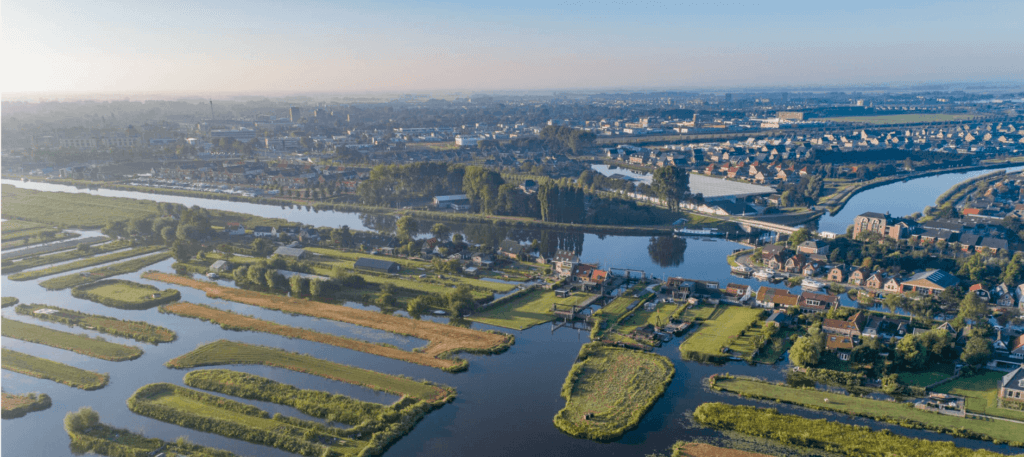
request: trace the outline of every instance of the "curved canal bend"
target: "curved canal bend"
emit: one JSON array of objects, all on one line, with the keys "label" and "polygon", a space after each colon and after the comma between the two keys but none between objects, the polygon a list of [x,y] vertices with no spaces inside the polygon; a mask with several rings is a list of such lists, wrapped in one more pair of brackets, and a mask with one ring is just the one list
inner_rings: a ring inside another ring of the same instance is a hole
[{"label": "curved canal bend", "polygon": [[[72,455],[62,425],[63,415],[86,405],[98,410],[104,422],[170,441],[186,434],[193,442],[235,451],[243,455],[288,455],[278,450],[170,425],[128,412],[125,401],[140,386],[157,381],[181,385],[186,371],[166,369],[162,363],[211,340],[226,339],[278,347],[360,367],[448,384],[459,390],[456,401],[428,415],[416,428],[388,451],[387,455],[447,456],[452,455],[611,455],[632,456],[658,452],[667,454],[674,441],[702,436],[720,436],[719,432],[693,427],[687,418],[696,406],[706,401],[765,405],[761,403],[708,391],[701,381],[713,373],[726,372],[782,380],[784,366],[750,366],[739,362],[717,367],[680,360],[677,339],[656,351],[672,359],[678,372],[664,395],[636,428],[614,443],[598,443],[566,436],[554,427],[552,417],[564,404],[558,393],[565,376],[588,334],[565,329],[552,332],[547,324],[514,333],[518,341],[508,352],[497,356],[464,355],[471,363],[466,373],[455,374],[329,346],[257,333],[227,331],[206,323],[156,312],[119,310],[71,297],[70,291],[46,291],[35,281],[17,282],[2,278],[3,295],[19,297],[23,303],[43,303],[165,326],[178,333],[178,341],[158,346],[140,345],[146,353],[138,360],[118,363],[101,361],[35,344],[5,339],[3,346],[91,370],[111,373],[111,383],[102,390],[87,392],[11,372],[3,371],[4,390],[14,393],[36,391],[49,393],[54,400],[51,409],[4,422],[2,453],[13,455]],[[648,252],[661,245],[647,237],[549,233],[556,244],[580,248],[582,260],[610,267],[641,269],[658,277],[679,276],[758,285],[757,281],[731,276],[724,257],[742,246],[725,240],[687,239],[683,248],[669,256]],[[315,225],[360,227],[358,213],[311,212],[270,206],[120,191],[82,190],[90,193],[187,204],[281,218]],[[212,300],[196,290],[181,288],[182,299],[306,328],[407,347],[419,342],[301,316],[292,316],[221,300]],[[234,368],[305,388],[313,388],[346,394],[370,401],[389,402],[394,398],[358,388],[280,369],[240,366]],[[785,412],[887,429],[908,436],[955,442],[959,446],[1017,453],[1020,449],[933,433],[781,405],[771,405]],[[295,410],[262,402],[241,400],[271,411],[306,418]],[[68,328],[19,316],[9,307],[2,316],[64,330]],[[496,234],[482,232],[472,236],[528,236],[535,233],[505,229]],[[3,181],[17,186],[61,190],[57,185]],[[166,288],[166,284],[143,280],[135,273],[117,277]],[[109,341],[137,345],[134,341],[103,335]],[[171,273],[170,260],[152,268]],[[931,204],[946,188],[924,198]],[[464,227],[464,231],[471,236],[476,228]],[[473,328],[495,328],[474,323]]]}]

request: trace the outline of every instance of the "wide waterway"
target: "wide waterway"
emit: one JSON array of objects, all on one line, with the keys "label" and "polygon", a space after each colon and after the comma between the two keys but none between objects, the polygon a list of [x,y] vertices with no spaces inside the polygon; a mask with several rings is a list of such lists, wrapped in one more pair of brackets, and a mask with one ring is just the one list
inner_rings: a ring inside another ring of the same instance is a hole
[{"label": "wide waterway", "polygon": [[[456,374],[325,345],[258,333],[226,331],[215,325],[150,310],[140,311],[119,310],[72,297],[69,291],[48,291],[37,285],[40,280],[18,282],[2,277],[2,295],[18,297],[23,303],[42,303],[121,318],[146,321],[176,330],[179,340],[154,347],[103,334],[107,340],[143,347],[145,354],[133,362],[107,362],[36,344],[3,338],[3,346],[111,375],[109,386],[91,393],[3,370],[3,390],[14,393],[34,391],[50,393],[54,403],[50,409],[3,422],[3,455],[71,455],[61,421],[66,413],[88,405],[97,410],[105,423],[169,440],[185,435],[197,443],[231,450],[243,455],[287,455],[275,449],[187,429],[137,415],[127,410],[125,400],[140,386],[154,382],[168,382],[180,385],[187,370],[171,370],[162,364],[207,342],[225,339],[278,347],[364,368],[452,385],[459,392],[456,401],[430,414],[386,453],[395,456],[619,455],[632,456],[666,452],[674,441],[702,436],[721,436],[718,432],[691,426],[688,416],[697,405],[710,400],[749,405],[759,403],[705,390],[701,381],[712,373],[729,372],[782,380],[784,366],[751,366],[739,362],[717,367],[680,360],[677,339],[656,350],[674,361],[677,372],[668,390],[636,428],[614,443],[598,443],[566,436],[552,424],[553,415],[565,404],[558,391],[582,344],[588,341],[587,333],[541,325],[524,331],[511,331],[475,323],[472,328],[505,330],[516,335],[516,344],[506,353],[493,356],[460,355],[470,361],[469,371]],[[583,261],[610,267],[643,270],[658,277],[674,276],[758,285],[757,281],[730,275],[725,256],[743,246],[726,240],[657,238],[518,230],[473,225],[460,227],[469,239],[540,238],[545,250],[557,247],[578,249]],[[423,341],[328,321],[290,315],[208,297],[193,289],[179,288],[185,301],[205,304],[305,328],[411,348]],[[353,213],[309,212],[270,206],[130,192],[95,190],[87,192],[178,203],[282,218],[317,225],[358,227],[359,215]],[[369,401],[391,402],[392,396],[281,369],[238,366],[232,368],[302,387],[347,394]],[[965,447],[982,447],[1012,454],[1021,450],[982,442],[786,406],[776,406],[785,412],[888,429],[910,436],[950,441]],[[307,418],[293,409],[261,402],[242,400],[270,411]],[[2,316],[64,330],[69,328],[16,315],[9,307]],[[117,277],[165,288],[169,285],[141,279],[138,272]],[[4,181],[15,185],[50,190],[67,187]],[[150,268],[171,273],[169,259]],[[97,334],[76,328],[72,332]],[[933,200],[943,189],[926,198]]]}]

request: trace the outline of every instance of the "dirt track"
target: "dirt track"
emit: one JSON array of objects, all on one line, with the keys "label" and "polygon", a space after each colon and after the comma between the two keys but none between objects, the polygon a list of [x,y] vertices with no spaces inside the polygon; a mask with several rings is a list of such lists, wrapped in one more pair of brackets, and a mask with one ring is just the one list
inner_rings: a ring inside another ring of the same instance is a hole
[{"label": "dirt track", "polygon": [[436,323],[431,321],[423,321],[332,304],[221,286],[217,284],[165,273],[147,272],[141,276],[148,279],[189,287],[204,291],[208,297],[233,301],[274,310],[339,321],[423,339],[430,342],[420,353],[432,358],[448,353],[452,354],[460,351],[481,352],[500,351],[505,346],[511,343],[511,336],[486,332]]}]

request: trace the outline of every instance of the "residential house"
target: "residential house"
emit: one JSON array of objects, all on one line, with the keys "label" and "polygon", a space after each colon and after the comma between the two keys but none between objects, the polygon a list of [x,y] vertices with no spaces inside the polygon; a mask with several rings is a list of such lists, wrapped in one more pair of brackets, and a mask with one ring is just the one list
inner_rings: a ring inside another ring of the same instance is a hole
[{"label": "residential house", "polygon": [[861,233],[866,232],[872,232],[877,233],[884,238],[888,238],[896,240],[907,238],[911,235],[912,221],[901,219],[891,217],[888,213],[884,214],[871,212],[867,212],[855,217],[853,227],[853,236],[856,240]]},{"label": "residential house", "polygon": [[273,228],[268,226],[255,226],[253,229],[253,235],[256,237],[273,237],[275,236]]},{"label": "residential house", "polygon": [[973,293],[979,297],[982,301],[987,302],[990,300],[990,295],[988,291],[984,287],[981,283],[976,283],[969,287],[969,292]]},{"label": "residential house", "polygon": [[883,274],[879,272],[873,272],[864,282],[864,286],[873,289],[882,289],[884,285],[886,280]]},{"label": "residential house", "polygon": [[756,305],[762,307],[772,309],[780,308],[789,309],[787,308],[798,306],[799,302],[799,296],[792,294],[788,290],[768,287],[761,287],[758,291],[755,298]]},{"label": "residential house", "polygon": [[231,236],[240,236],[245,235],[246,231],[245,227],[241,223],[237,222],[228,222],[225,227],[225,234]]},{"label": "residential house", "polygon": [[821,240],[808,240],[798,245],[797,252],[807,254],[817,254],[824,255],[828,254],[829,244]]},{"label": "residential house", "polygon": [[781,270],[785,267],[787,259],[781,254],[777,254],[770,257],[766,263],[769,268],[776,270]]},{"label": "residential house", "polygon": [[831,308],[836,308],[840,306],[840,297],[835,295],[827,294],[822,294],[808,291],[804,291],[799,295],[798,306],[802,312],[824,312]]},{"label": "residential house", "polygon": [[514,260],[524,260],[526,255],[526,247],[512,240],[505,240],[500,243],[498,253],[501,255]]},{"label": "residential house", "polygon": [[898,293],[902,291],[902,284],[900,278],[896,276],[892,276],[884,284],[883,289],[885,292],[894,293]]},{"label": "residential house", "polygon": [[867,319],[859,310],[858,312],[846,320],[828,319],[824,319],[822,323],[822,331],[831,335],[843,335],[858,338],[861,336]]},{"label": "residential house", "polygon": [[906,321],[882,317],[873,316],[868,318],[864,326],[862,336],[877,338],[901,338],[906,335],[908,326]]},{"label": "residential house", "polygon": [[786,250],[784,246],[777,245],[773,244],[762,246],[761,251],[761,258],[762,262],[765,262],[773,256],[783,254]]},{"label": "residential house", "polygon": [[726,298],[735,303],[745,303],[750,299],[752,292],[751,287],[746,285],[733,283],[729,283],[726,287]]},{"label": "residential house", "polygon": [[845,361],[850,360],[852,351],[855,345],[855,342],[853,337],[847,335],[837,334],[825,334],[825,349],[835,354],[838,359]]},{"label": "residential house", "polygon": [[807,261],[801,270],[801,275],[809,277],[817,276],[821,272],[822,264],[817,261]]},{"label": "residential house", "polygon": [[848,282],[859,286],[864,284],[866,280],[870,275],[870,272],[866,269],[862,267],[859,267],[852,270],[849,274],[848,278]]},{"label": "residential house", "polygon": [[998,397],[1001,402],[1007,402],[1012,404],[1019,408],[1024,407],[1024,363],[1020,366],[1003,376],[1000,384],[1000,388]]},{"label": "residential house", "polygon": [[767,324],[771,324],[778,328],[789,328],[794,325],[794,321],[793,317],[782,311],[774,311],[769,317],[766,321]]},{"label": "residential house", "polygon": [[783,270],[787,272],[795,273],[799,273],[803,268],[803,267],[806,262],[806,256],[803,254],[798,254],[793,256],[786,259],[783,265]]},{"label": "residential house", "polygon": [[273,235],[277,237],[289,236],[296,237],[298,236],[302,228],[299,226],[279,226],[273,229]]},{"label": "residential house", "polygon": [[557,250],[554,256],[552,256],[549,260],[554,266],[554,270],[560,277],[567,277],[571,275],[575,266],[580,262],[578,255],[570,251],[562,250]]},{"label": "residential house", "polygon": [[231,270],[231,264],[225,260],[218,260],[209,266],[209,271],[217,273],[222,273],[227,272]]},{"label": "residential house", "polygon": [[846,270],[844,265],[837,265],[830,269],[827,277],[828,281],[833,282],[839,282],[837,283],[845,282],[846,274]]},{"label": "residential house", "polygon": [[494,264],[494,259],[492,255],[488,254],[476,254],[471,257],[472,264],[480,268],[491,269]]},{"label": "residential house", "polygon": [[941,293],[947,288],[955,286],[959,283],[959,279],[955,276],[942,270],[928,270],[923,272],[917,273],[901,284],[901,292],[916,292],[927,295],[936,295]]}]

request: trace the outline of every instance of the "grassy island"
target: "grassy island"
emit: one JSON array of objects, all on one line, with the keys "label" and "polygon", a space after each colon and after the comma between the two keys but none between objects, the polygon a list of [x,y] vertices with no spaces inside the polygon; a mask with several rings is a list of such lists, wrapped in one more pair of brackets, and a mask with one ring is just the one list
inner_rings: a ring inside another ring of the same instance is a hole
[{"label": "grassy island", "polygon": [[119,252],[94,257],[90,257],[71,262],[44,268],[16,273],[10,275],[9,279],[16,281],[24,281],[80,269],[97,265],[109,263],[158,251],[166,248],[163,246],[143,246]]},{"label": "grassy island", "polygon": [[68,413],[64,419],[65,429],[71,439],[71,450],[77,454],[92,453],[109,456],[152,456],[162,452],[168,455],[174,455],[198,457],[236,457],[231,452],[195,445],[184,439],[169,442],[154,438],[148,438],[124,429],[119,429],[100,423],[98,414],[90,408],[86,407],[74,412]]},{"label": "grassy island", "polygon": [[146,309],[179,300],[181,296],[179,291],[172,289],[161,291],[154,286],[141,284],[125,280],[105,280],[77,287],[71,290],[74,297],[86,299],[108,306],[121,309],[130,309],[137,310]]},{"label": "grassy island", "polygon": [[3,336],[71,351],[81,354],[109,361],[123,361],[136,359],[142,355],[143,351],[139,348],[112,343],[96,338],[92,338],[85,334],[74,334],[51,329],[44,327],[3,318],[0,332]]},{"label": "grassy island", "polygon": [[159,311],[186,317],[195,318],[218,325],[227,330],[264,332],[292,338],[296,338],[330,345],[441,369],[446,371],[455,372],[464,370],[468,362],[454,358],[440,359],[418,352],[405,351],[392,346],[388,346],[281,324],[211,307],[204,305],[181,302],[162,306]]},{"label": "grassy island", "polygon": [[637,425],[642,417],[664,393],[676,370],[670,360],[660,355],[628,349],[604,346],[597,343],[589,343],[581,349],[578,362],[574,364],[562,388],[562,395],[567,401],[566,406],[555,415],[554,422],[559,429],[574,436],[596,440],[615,440]]},{"label": "grassy island", "polygon": [[2,348],[2,368],[37,378],[50,380],[85,390],[94,390],[104,387],[109,379],[109,375],[87,371],[64,364],[32,356],[4,348]]},{"label": "grassy island", "polygon": [[513,344],[514,338],[507,334],[475,330],[428,321],[420,321],[404,317],[320,302],[222,286],[218,284],[159,272],[148,272],[143,274],[143,278],[203,290],[208,297],[233,301],[268,309],[343,322],[423,339],[431,342],[419,352],[430,357],[445,359],[459,352],[494,354],[504,352]]},{"label": "grassy island", "polygon": [[748,378],[717,375],[711,377],[712,389],[738,394],[746,397],[776,401],[821,410],[831,411],[870,418],[910,428],[925,429],[961,437],[1001,442],[1007,442],[1019,447],[1024,447],[1024,424],[1002,421],[996,421],[957,417],[916,409],[910,403],[877,400],[864,397],[851,396],[809,388],[799,388]]},{"label": "grassy island", "polygon": [[224,365],[261,365],[277,367],[318,376],[394,394],[424,400],[435,400],[447,397],[450,389],[402,377],[385,374],[323,360],[307,355],[289,352],[279,349],[223,340],[201,346],[195,350],[171,360],[166,365],[171,368],[188,368]]},{"label": "grassy island", "polygon": [[102,279],[118,275],[134,272],[153,264],[167,259],[171,257],[170,252],[161,252],[154,254],[129,260],[100,267],[83,272],[57,277],[40,282],[39,285],[49,290],[60,290],[70,288],[89,283]]},{"label": "grassy island", "polygon": [[51,406],[51,400],[48,395],[31,393],[23,395],[15,395],[4,392],[2,394],[2,417],[4,419],[10,419],[22,417],[31,412],[45,410]]},{"label": "grassy island", "polygon": [[877,457],[897,456],[908,457],[937,457],[941,456],[976,457],[995,457],[1004,455],[992,451],[958,448],[950,442],[932,441],[906,437],[883,430],[874,431],[867,427],[842,424],[821,419],[815,420],[795,415],[783,414],[773,409],[715,403],[703,403],[694,412],[694,420],[699,424],[717,429],[737,432],[783,443],[852,456]]},{"label": "grassy island", "polygon": [[[171,330],[140,321],[123,320],[105,316],[84,313],[76,311],[47,305],[34,304],[30,305],[20,305],[14,308],[16,313],[51,322],[59,323],[72,327],[78,327],[116,336],[133,339],[137,341],[155,344],[170,342],[176,340],[176,334]],[[36,312],[42,310],[51,310],[44,312]]]},{"label": "grassy island", "polygon": [[16,305],[18,302],[19,304],[19,299],[18,299],[14,297],[4,297],[0,298],[0,307],[5,308]]},{"label": "grassy island", "polygon": [[[723,361],[731,355],[739,357],[748,357],[753,352],[753,348],[745,334],[749,330],[754,326],[764,310],[734,306],[717,306],[713,312],[700,322],[698,329],[684,340],[679,349],[684,359],[702,361]],[[723,348],[727,349],[729,353],[723,352]],[[752,329],[759,332],[760,328]]]}]

